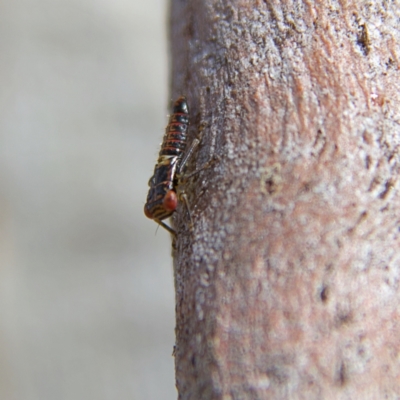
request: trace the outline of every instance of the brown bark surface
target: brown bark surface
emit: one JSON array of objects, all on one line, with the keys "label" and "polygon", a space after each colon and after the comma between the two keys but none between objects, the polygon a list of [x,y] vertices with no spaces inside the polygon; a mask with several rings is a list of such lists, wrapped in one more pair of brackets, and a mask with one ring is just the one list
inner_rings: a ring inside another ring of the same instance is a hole
[{"label": "brown bark surface", "polygon": [[212,399],[400,399],[400,196],[399,192],[400,100],[400,5],[399,1],[237,0],[171,0],[172,98],[186,94],[191,108],[191,139],[204,124],[201,146],[188,170],[199,168],[215,154],[219,160],[197,175],[185,186],[193,211],[194,227],[190,230],[186,210],[181,206],[172,221],[178,234],[174,244],[176,299],[176,375],[179,398],[183,400]]}]

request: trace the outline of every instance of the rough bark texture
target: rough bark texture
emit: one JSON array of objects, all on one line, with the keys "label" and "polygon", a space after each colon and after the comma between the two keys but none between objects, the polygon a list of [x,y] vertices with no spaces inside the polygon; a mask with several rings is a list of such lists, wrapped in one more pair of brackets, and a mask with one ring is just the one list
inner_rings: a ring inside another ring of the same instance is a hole
[{"label": "rough bark texture", "polygon": [[187,214],[182,206],[176,214],[173,223],[178,232],[174,245],[176,297],[176,375],[179,398],[183,400],[212,399],[400,399],[400,209],[399,176],[400,116],[399,29],[400,5],[399,1],[237,0],[171,0],[172,97],[186,93],[191,107],[191,138],[202,124],[206,124],[200,148],[189,170],[197,169],[215,153],[219,158],[213,165],[190,180],[186,187],[193,210],[194,227],[190,231]]}]

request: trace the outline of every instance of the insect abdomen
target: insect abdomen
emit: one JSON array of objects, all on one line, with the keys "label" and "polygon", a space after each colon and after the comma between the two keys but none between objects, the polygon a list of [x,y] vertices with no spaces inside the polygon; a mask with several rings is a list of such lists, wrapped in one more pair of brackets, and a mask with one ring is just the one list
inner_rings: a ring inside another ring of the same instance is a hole
[{"label": "insect abdomen", "polygon": [[184,152],[186,145],[187,134],[189,119],[189,111],[187,102],[185,97],[182,96],[175,102],[173,112],[170,117],[163,140],[159,156],[180,156]]}]

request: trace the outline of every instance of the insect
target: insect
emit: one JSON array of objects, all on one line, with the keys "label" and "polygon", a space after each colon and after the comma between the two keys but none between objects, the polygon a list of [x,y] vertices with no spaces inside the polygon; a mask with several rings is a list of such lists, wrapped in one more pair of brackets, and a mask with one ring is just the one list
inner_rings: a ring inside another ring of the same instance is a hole
[{"label": "insect", "polygon": [[[175,234],[175,231],[162,221],[171,216],[178,206],[178,200],[184,201],[191,219],[191,214],[186,195],[181,191],[178,196],[177,190],[180,184],[180,180],[182,171],[193,152],[199,143],[199,139],[194,139],[189,149],[185,152],[187,139],[187,134],[189,122],[189,109],[186,97],[182,96],[175,101],[173,108],[173,112],[170,117],[163,140],[153,175],[149,181],[149,190],[144,208],[145,215],[159,224],[171,233]],[[196,171],[188,177],[198,172]]]}]

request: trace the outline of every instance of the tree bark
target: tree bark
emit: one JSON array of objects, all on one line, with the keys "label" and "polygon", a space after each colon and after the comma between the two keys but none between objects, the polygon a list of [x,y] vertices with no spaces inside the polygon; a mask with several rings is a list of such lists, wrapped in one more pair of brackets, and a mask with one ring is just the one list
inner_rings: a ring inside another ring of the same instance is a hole
[{"label": "tree bark", "polygon": [[215,155],[215,162],[188,181],[184,188],[190,200],[194,225],[191,230],[187,213],[182,205],[172,220],[178,234],[173,244],[176,294],[176,381],[180,400],[215,399],[398,399],[400,395],[400,197],[399,193],[400,99],[399,48],[400,38],[400,1],[314,0],[171,0],[172,98],[185,93],[191,108],[191,139],[204,127],[199,150],[188,169],[193,172]]}]

